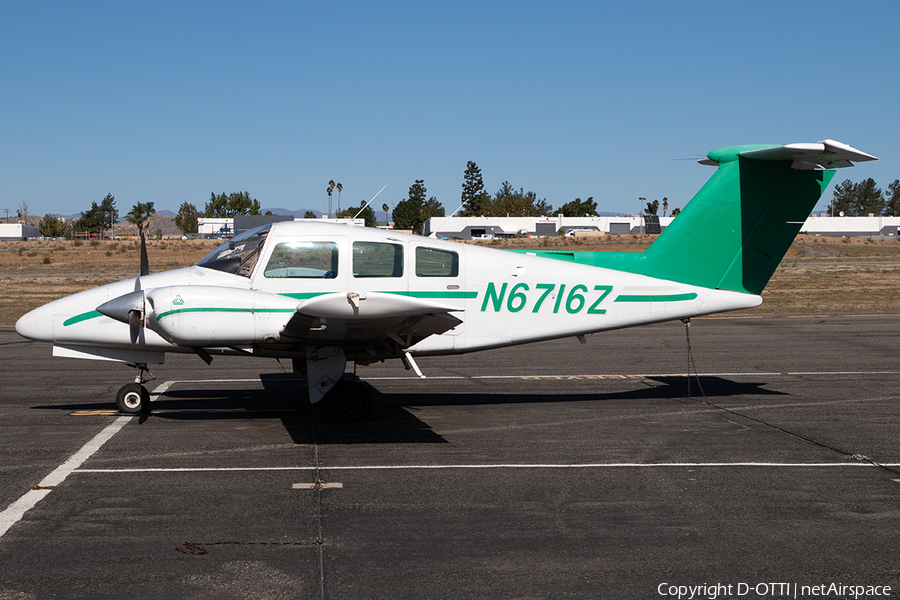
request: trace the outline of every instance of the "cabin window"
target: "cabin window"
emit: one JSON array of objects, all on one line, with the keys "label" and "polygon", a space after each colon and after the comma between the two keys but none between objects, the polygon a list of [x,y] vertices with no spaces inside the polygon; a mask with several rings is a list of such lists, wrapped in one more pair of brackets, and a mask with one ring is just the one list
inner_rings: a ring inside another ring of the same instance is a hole
[{"label": "cabin window", "polygon": [[399,244],[372,242],[353,242],[353,275],[358,278],[375,277],[403,277],[403,246]]},{"label": "cabin window", "polygon": [[266,225],[248,231],[239,235],[224,243],[211,252],[197,263],[198,266],[247,277],[249,277],[258,259],[267,235],[270,225]]},{"label": "cabin window", "polygon": [[454,277],[458,276],[459,270],[459,258],[456,252],[425,247],[417,247],[415,255],[416,262],[415,267],[416,276],[421,277]]},{"label": "cabin window", "polygon": [[332,242],[308,241],[283,242],[276,245],[266,266],[264,273],[266,278],[318,278],[331,279],[336,278],[338,271],[338,245]]}]

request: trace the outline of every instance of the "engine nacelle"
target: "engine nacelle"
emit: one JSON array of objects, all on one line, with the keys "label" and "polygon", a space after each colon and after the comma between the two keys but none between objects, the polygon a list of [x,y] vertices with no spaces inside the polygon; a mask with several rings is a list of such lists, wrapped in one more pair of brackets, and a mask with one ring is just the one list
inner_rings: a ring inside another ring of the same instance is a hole
[{"label": "engine nacelle", "polygon": [[255,344],[268,339],[276,339],[295,312],[298,303],[296,299],[260,291],[211,286],[181,285],[157,288],[146,292],[147,305],[146,326],[171,343],[188,347],[212,347]]}]

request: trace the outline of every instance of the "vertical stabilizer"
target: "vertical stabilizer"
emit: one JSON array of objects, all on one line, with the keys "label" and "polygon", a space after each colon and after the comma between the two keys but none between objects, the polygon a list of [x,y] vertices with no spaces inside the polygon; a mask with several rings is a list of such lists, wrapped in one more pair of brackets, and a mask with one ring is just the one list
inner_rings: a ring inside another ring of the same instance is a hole
[{"label": "vertical stabilizer", "polygon": [[738,146],[711,152],[708,159],[719,166],[714,175],[646,252],[644,274],[704,287],[759,294],[762,290],[832,178],[834,171],[794,169],[792,160],[767,160],[745,157],[742,153],[754,151],[755,147]]},{"label": "vertical stabilizer", "polygon": [[[853,161],[878,160],[874,157],[836,141],[827,140],[817,143],[792,144],[783,146],[732,146],[713,151],[700,163],[717,166],[716,172],[657,239],[644,253],[568,252],[568,260],[702,287],[757,294],[762,291],[834,175],[834,168],[853,166]],[[565,258],[551,251],[535,253],[552,258]]]},{"label": "vertical stabilizer", "polygon": [[816,143],[791,144],[784,146],[735,146],[712,151],[702,163],[717,165],[717,171],[645,253],[643,271],[647,275],[705,287],[757,294],[762,291],[834,175],[832,168],[852,166],[854,161],[877,160],[873,157],[831,139]]}]

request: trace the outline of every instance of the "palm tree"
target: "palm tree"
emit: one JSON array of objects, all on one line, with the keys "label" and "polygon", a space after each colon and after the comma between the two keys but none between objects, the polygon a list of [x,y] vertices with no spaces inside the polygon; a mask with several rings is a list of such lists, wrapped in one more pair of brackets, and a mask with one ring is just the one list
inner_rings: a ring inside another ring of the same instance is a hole
[{"label": "palm tree", "polygon": [[329,181],[327,190],[328,200],[328,217],[331,218],[332,216],[332,194],[334,189],[336,185],[335,181],[333,179]]},{"label": "palm tree", "polygon": [[388,213],[389,209],[388,205],[385,202],[382,207],[383,211],[385,214],[385,224],[388,225],[390,220],[389,217]]},{"label": "palm tree", "polygon": [[127,215],[126,220],[131,223],[137,225],[139,231],[139,235],[142,235],[146,222],[151,215],[156,213],[153,202],[144,203],[138,202]]},{"label": "palm tree", "polygon": [[342,190],[342,185],[341,183],[337,183],[335,187],[338,193],[337,211],[339,214],[341,210],[340,197]]}]

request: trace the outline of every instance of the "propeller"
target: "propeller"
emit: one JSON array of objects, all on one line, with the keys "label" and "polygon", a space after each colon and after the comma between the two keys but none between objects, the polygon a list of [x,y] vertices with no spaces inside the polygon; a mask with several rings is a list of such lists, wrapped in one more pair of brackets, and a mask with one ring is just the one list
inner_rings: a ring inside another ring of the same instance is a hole
[{"label": "propeller", "polygon": [[136,277],[134,291],[118,297],[98,306],[96,310],[102,314],[120,322],[128,324],[131,344],[136,345],[142,327],[144,326],[145,302],[144,292],[141,287],[140,277],[149,274],[149,264],[144,234],[141,229],[140,236],[141,243],[140,250],[140,274]]},{"label": "propeller", "polygon": [[143,325],[145,299],[143,290],[139,289],[134,291],[110,300],[95,309],[102,314],[120,322],[128,324],[130,333],[131,343],[136,344],[139,335],[140,329]]}]

